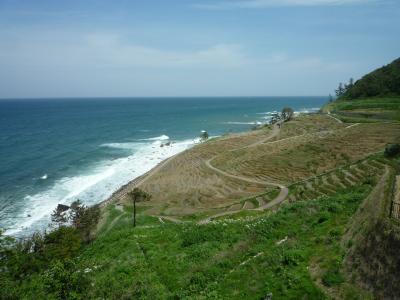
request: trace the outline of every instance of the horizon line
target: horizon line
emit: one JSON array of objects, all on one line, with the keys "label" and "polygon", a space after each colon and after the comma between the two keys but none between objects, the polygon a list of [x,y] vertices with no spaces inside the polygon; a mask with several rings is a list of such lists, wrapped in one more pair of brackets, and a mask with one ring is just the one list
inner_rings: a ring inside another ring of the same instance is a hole
[{"label": "horizon line", "polygon": [[156,99],[187,98],[256,98],[289,97],[329,97],[329,95],[264,95],[260,96],[248,95],[243,95],[239,96],[64,96],[59,96],[51,97],[53,96],[39,97],[0,97],[0,101],[5,100],[39,100],[58,99],[62,100],[63,99],[67,100],[80,99]]}]

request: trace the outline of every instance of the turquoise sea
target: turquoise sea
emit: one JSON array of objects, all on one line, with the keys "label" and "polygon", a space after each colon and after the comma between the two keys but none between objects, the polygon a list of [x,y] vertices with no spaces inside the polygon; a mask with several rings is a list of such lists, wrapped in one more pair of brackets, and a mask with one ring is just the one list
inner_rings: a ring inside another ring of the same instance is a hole
[{"label": "turquoise sea", "polygon": [[[289,106],[298,112],[316,111],[327,101],[327,97],[238,97],[210,98],[102,98],[72,99],[0,99],[0,227],[5,228],[9,234],[20,235],[29,233],[37,229],[45,229],[49,222],[49,213],[60,203],[68,204],[79,198],[88,205],[105,200],[119,187],[149,170],[164,159],[193,146],[202,129],[206,131],[212,136],[248,130],[256,124],[267,122],[272,112],[279,111],[285,106]],[[167,141],[172,142],[171,146],[159,147]]]}]

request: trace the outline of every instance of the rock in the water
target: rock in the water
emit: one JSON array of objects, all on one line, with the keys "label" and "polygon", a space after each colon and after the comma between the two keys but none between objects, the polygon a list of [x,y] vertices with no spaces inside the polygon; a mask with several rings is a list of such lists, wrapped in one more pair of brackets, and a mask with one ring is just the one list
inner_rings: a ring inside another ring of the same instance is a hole
[{"label": "rock in the water", "polygon": [[58,204],[57,209],[58,212],[63,212],[67,211],[70,207],[66,205],[62,204]]}]

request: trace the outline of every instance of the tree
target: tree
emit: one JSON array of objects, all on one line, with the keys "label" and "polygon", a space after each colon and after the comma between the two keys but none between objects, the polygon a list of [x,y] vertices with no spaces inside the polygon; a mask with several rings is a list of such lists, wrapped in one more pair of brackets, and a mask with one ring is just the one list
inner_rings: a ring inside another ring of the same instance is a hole
[{"label": "tree", "polygon": [[202,130],[201,133],[200,137],[201,141],[206,141],[209,137],[209,136],[207,132],[208,131]]},{"label": "tree", "polygon": [[281,119],[281,115],[277,113],[275,113],[271,115],[270,125],[271,123],[271,125],[276,123]]},{"label": "tree", "polygon": [[128,197],[129,197],[133,204],[133,225],[135,228],[136,224],[136,202],[139,202],[148,201],[151,199],[151,195],[144,191],[138,188],[134,188],[133,190],[128,193]]},{"label": "tree", "polygon": [[338,87],[335,91],[335,93],[338,98],[342,96],[345,92],[345,88],[343,87],[343,83],[340,82]]},{"label": "tree", "polygon": [[44,256],[47,257],[48,261],[56,260],[60,260],[71,259],[76,256],[79,252],[82,243],[82,239],[78,230],[70,226],[63,226],[45,235],[42,247],[44,251],[42,251]]},{"label": "tree", "polygon": [[387,157],[394,157],[400,154],[400,144],[387,144],[385,148],[384,155]]},{"label": "tree", "polygon": [[59,228],[60,227],[64,225],[68,222],[68,216],[67,211],[69,210],[69,206],[67,206],[59,203],[56,209],[55,208],[51,216],[52,223],[56,224]]},{"label": "tree", "polygon": [[352,78],[349,79],[348,88],[352,88],[354,85],[354,79]]},{"label": "tree", "polygon": [[92,239],[92,233],[96,226],[99,220],[100,216],[100,208],[97,206],[88,207],[84,205],[78,200],[71,204],[71,208],[70,219],[73,227],[77,229],[80,233],[84,242],[90,242]]},{"label": "tree", "polygon": [[288,107],[284,107],[282,110],[281,115],[282,115],[282,119],[285,121],[287,121],[291,120],[294,114],[294,112],[292,108]]}]

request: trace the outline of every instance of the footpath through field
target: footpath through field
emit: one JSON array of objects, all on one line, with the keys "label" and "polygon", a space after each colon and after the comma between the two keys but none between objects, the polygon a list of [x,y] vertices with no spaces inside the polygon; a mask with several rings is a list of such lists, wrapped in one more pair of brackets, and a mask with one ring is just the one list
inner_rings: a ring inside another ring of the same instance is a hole
[{"label": "footpath through field", "polygon": [[[281,184],[275,182],[258,180],[242,176],[231,174],[216,167],[210,163],[219,155],[216,155],[210,159],[205,162],[206,166],[212,170],[224,176],[243,181],[251,183],[262,184],[268,186],[272,186],[280,188],[280,194],[271,201],[255,209],[247,209],[250,210],[257,210],[261,211],[272,207],[279,204],[285,200],[289,192],[288,188]],[[246,146],[230,150],[231,152],[236,150],[254,147],[258,145],[263,144],[267,141],[270,140],[278,135],[280,131],[281,123],[279,123],[274,125],[272,132],[269,136],[263,139]],[[219,213],[211,216],[198,222],[200,224],[205,224],[209,222],[213,219],[222,216],[234,214],[244,209],[237,210],[229,211]]]}]

